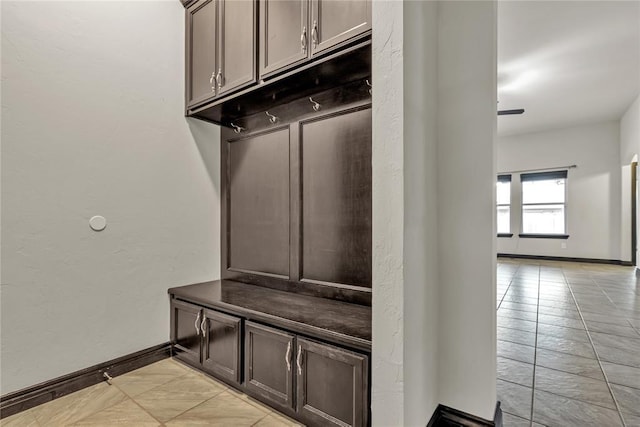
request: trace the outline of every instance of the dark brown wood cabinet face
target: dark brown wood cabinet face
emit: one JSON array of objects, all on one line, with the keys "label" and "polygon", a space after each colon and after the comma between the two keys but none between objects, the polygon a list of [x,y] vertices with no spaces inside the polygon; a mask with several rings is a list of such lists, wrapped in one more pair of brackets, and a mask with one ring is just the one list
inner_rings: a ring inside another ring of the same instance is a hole
[{"label": "dark brown wood cabinet face", "polygon": [[199,307],[179,301],[172,300],[171,303],[171,329],[170,333],[176,356],[196,364],[200,364],[201,352],[201,342],[200,329],[202,312]]},{"label": "dark brown wood cabinet face", "polygon": [[216,50],[217,36],[216,32],[218,0],[199,0],[190,6],[186,11],[186,90],[187,106],[197,105],[215,96],[216,92],[215,81],[217,70],[217,54]]},{"label": "dark brown wood cabinet face", "polygon": [[227,143],[227,185],[228,257],[227,262],[229,270],[289,278],[289,273],[289,145],[289,128],[283,128],[275,131]]},{"label": "dark brown wood cabinet face", "polygon": [[220,74],[218,78],[218,95],[222,95],[252,83],[256,81],[256,56],[257,4],[255,0],[220,0],[220,33],[218,47],[219,57],[218,70]]},{"label": "dark brown wood cabinet face", "polygon": [[297,62],[309,58],[309,41],[310,33],[308,21],[308,0],[261,0],[260,5],[260,31],[259,35],[260,53],[260,76],[262,77],[283,69]]},{"label": "dark brown wood cabinet face", "polygon": [[301,179],[301,279],[351,285],[370,288],[372,264],[371,203],[371,110],[367,108],[302,123],[300,127]]},{"label": "dark brown wood cabinet face", "polygon": [[205,309],[203,315],[202,331],[203,335],[202,360],[203,369],[217,376],[222,377],[238,384],[242,383],[240,371],[241,363],[241,322],[240,318]]},{"label": "dark brown wood cabinet face", "polygon": [[311,45],[312,55],[330,48],[351,38],[371,29],[371,0],[311,0]]},{"label": "dark brown wood cabinet face", "polygon": [[366,426],[368,416],[368,360],[366,356],[328,345],[298,337],[296,357],[297,385],[296,397],[297,403],[297,412],[311,425],[360,426]]},{"label": "dark brown wood cabinet face", "polygon": [[293,359],[295,351],[294,335],[278,330],[247,321],[245,325],[245,385],[248,391],[269,400],[277,407],[293,409]]}]

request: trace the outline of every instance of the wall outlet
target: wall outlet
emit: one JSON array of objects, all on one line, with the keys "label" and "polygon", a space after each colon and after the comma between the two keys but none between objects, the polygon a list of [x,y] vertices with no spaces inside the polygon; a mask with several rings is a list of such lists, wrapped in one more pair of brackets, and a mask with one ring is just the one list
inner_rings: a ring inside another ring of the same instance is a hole
[{"label": "wall outlet", "polygon": [[561,247],[562,249],[566,249],[567,247],[567,243],[565,242],[561,242]]}]

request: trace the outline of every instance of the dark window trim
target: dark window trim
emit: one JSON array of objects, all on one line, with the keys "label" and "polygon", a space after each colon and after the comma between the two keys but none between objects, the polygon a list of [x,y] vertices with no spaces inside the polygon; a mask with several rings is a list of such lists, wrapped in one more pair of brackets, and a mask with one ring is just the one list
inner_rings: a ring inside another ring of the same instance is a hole
[{"label": "dark window trim", "polygon": [[511,182],[511,175],[509,174],[504,174],[502,175],[498,175],[497,180],[499,182]]},{"label": "dark window trim", "polygon": [[537,238],[558,239],[568,239],[570,236],[566,234],[539,234],[525,233],[521,233],[520,232],[519,237],[524,238]]},{"label": "dark window trim", "polygon": [[563,179],[567,179],[568,174],[568,170],[561,170],[557,171],[543,172],[528,173],[524,173],[520,175],[521,181],[535,181],[542,180]]},{"label": "dark window trim", "polygon": [[513,233],[499,233],[498,232],[497,237],[502,238],[509,238],[513,237]]}]

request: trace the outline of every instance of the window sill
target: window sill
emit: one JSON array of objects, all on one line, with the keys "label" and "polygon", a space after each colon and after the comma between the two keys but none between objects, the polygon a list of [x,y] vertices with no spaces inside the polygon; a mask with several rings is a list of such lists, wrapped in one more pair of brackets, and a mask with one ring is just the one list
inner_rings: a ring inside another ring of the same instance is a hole
[{"label": "window sill", "polygon": [[509,238],[513,237],[513,233],[498,233],[497,236],[499,238]]},{"label": "window sill", "polygon": [[518,236],[524,238],[537,238],[556,239],[568,239],[570,235],[562,234],[533,234],[522,233]]}]

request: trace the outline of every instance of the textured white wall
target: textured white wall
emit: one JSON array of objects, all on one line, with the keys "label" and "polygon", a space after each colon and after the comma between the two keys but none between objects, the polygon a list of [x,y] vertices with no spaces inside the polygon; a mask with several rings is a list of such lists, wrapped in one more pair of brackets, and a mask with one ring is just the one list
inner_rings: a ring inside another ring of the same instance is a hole
[{"label": "textured white wall", "polygon": [[[569,169],[567,185],[567,231],[570,236],[569,240],[519,238],[521,216],[520,181],[519,175],[512,175],[512,238],[498,238],[498,253],[505,253],[620,260],[621,183],[619,133],[619,122],[611,121],[556,130],[498,138],[498,172],[554,167],[577,164],[577,168]],[[560,246],[566,242],[566,249]]]},{"label": "textured white wall", "polygon": [[621,176],[621,227],[620,231],[621,247],[620,251],[622,261],[631,261],[631,170],[630,163],[634,160],[634,156],[640,155],[640,96],[638,96],[625,113],[620,121],[620,154]]},{"label": "textured white wall", "polygon": [[[180,2],[18,2],[2,1],[2,204],[1,395],[21,388],[167,341],[169,317],[167,287],[219,277],[218,128],[199,122],[187,122],[183,116],[183,46],[184,16]],[[96,214],[105,216],[109,225],[99,234],[89,229],[88,219]]]},{"label": "textured white wall", "polygon": [[439,283],[439,375],[438,386],[440,403],[489,419],[493,418],[496,400],[495,247],[495,174],[497,27],[496,1],[443,1],[439,3],[438,26],[438,145],[437,150]]}]

